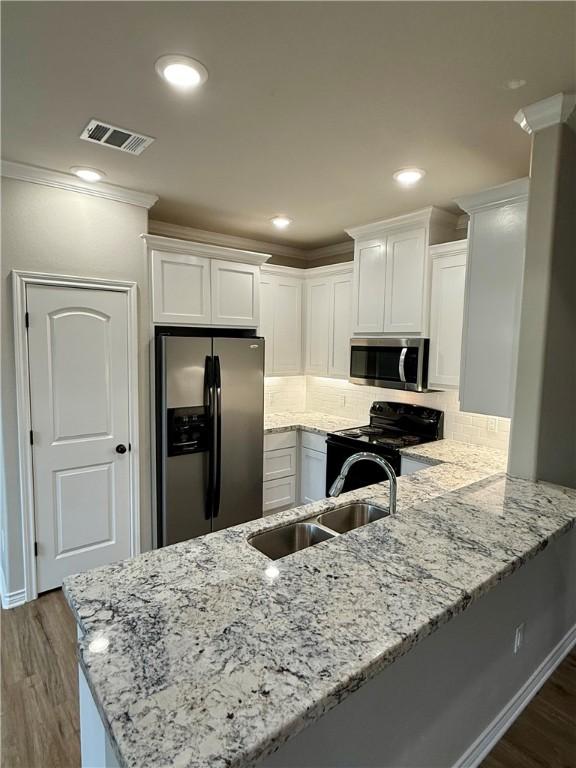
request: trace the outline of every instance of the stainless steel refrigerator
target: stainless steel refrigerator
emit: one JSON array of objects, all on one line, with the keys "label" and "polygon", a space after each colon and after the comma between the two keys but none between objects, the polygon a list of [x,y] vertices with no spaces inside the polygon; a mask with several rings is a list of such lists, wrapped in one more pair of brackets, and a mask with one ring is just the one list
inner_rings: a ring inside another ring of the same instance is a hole
[{"label": "stainless steel refrigerator", "polygon": [[156,339],[156,385],[158,544],[164,546],[226,528],[262,516],[264,339],[256,336],[182,335],[182,330],[164,334],[159,328]]}]

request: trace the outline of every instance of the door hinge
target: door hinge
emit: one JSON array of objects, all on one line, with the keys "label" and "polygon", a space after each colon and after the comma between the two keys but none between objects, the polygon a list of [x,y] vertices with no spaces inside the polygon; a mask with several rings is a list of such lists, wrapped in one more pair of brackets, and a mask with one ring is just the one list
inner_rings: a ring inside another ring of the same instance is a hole
[{"label": "door hinge", "polygon": [[34,545],[34,556],[37,557],[38,557],[38,544],[35,540]]},{"label": "door hinge", "polygon": [[27,310],[25,313],[25,327],[28,328],[29,328],[29,313]]},{"label": "door hinge", "polygon": [[34,445],[34,434],[33,430],[30,430],[29,434],[30,440],[30,444],[33,445]]}]

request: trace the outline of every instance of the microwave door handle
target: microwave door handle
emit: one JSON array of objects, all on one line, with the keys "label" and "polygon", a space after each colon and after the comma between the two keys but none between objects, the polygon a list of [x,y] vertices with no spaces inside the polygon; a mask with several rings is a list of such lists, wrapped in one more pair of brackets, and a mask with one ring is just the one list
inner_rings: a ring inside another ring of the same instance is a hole
[{"label": "microwave door handle", "polygon": [[399,359],[399,375],[401,383],[406,383],[405,368],[405,359],[408,349],[407,347],[403,347]]}]

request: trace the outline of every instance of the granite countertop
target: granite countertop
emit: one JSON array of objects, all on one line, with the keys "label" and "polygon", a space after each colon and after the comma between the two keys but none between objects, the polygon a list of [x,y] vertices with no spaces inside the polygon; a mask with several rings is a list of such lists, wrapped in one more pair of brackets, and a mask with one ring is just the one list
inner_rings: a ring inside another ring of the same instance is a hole
[{"label": "granite countertop", "polygon": [[247,536],[342,505],[353,498],[387,504],[387,484],[379,484],[260,519],[65,580],[65,593],[85,635],[79,644],[79,657],[122,766],[163,765],[198,767],[250,766],[304,728],[487,591],[576,523],[576,490],[508,478],[503,473],[505,454],[446,440],[406,450],[408,455],[431,464],[429,468],[399,479],[397,514],[272,563],[248,543]]},{"label": "granite countertop", "polygon": [[279,432],[290,431],[298,429],[320,434],[326,434],[330,432],[361,426],[367,423],[367,419],[361,420],[356,420],[315,412],[278,412],[264,414],[264,434]]}]

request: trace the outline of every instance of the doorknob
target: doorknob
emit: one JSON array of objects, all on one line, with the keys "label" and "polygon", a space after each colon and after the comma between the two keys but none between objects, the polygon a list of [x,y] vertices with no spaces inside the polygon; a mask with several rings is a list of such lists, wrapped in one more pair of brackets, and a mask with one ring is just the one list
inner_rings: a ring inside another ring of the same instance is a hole
[{"label": "doorknob", "polygon": [[115,451],[120,454],[122,454],[126,453],[127,449],[125,445],[124,444],[120,444],[116,446]]}]

